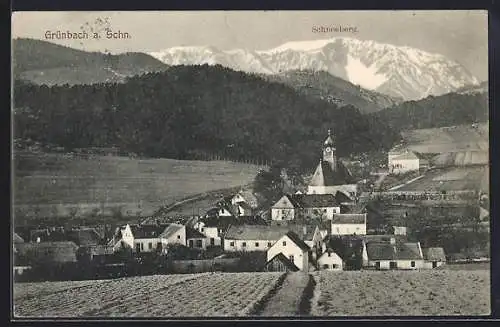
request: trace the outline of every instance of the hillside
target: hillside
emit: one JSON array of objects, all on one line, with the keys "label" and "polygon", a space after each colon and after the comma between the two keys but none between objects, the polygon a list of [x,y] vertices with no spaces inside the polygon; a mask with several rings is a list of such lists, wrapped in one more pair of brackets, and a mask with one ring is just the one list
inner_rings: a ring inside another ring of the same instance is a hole
[{"label": "hillside", "polygon": [[401,130],[420,129],[434,128],[457,125],[469,124],[488,121],[489,117],[488,100],[488,92],[464,93],[450,93],[436,97],[430,96],[424,99],[416,101],[407,101],[372,114],[375,117],[393,127]]},{"label": "hillside", "polygon": [[302,94],[330,102],[334,103],[340,106],[347,105],[351,105],[357,108],[363,113],[368,113],[375,112],[402,102],[402,98],[396,98],[365,89],[323,71],[301,71],[295,70],[273,75],[260,75],[265,79],[271,81],[279,82],[290,86]]},{"label": "hillside", "polygon": [[58,86],[50,88],[17,82],[14,91],[15,122],[14,129],[16,138],[54,144],[70,150],[75,148],[116,146],[125,152],[132,152],[145,157],[188,159],[215,153],[224,158],[234,160],[296,162],[301,168],[313,168],[317,163],[321,143],[328,129],[334,128],[338,155],[345,156],[350,154],[388,149],[398,138],[398,134],[374,117],[363,115],[355,107],[349,106],[342,107],[299,94],[291,88],[279,83],[270,83],[260,78],[218,66],[174,66],[164,73],[154,73],[129,79],[125,84],[102,85]]},{"label": "hillside", "polygon": [[163,71],[167,69],[167,65],[144,53],[127,53],[114,55],[97,52],[88,52],[67,47],[40,40],[20,38],[12,41],[13,73],[14,77],[40,84],[52,85],[57,84],[88,84],[108,82],[122,82],[129,76],[139,75],[149,72]]},{"label": "hillside", "polygon": [[14,157],[14,166],[13,195],[15,212],[19,217],[44,216],[68,216],[72,210],[78,215],[89,215],[93,212],[108,215],[121,208],[121,212],[124,216],[149,215],[162,206],[195,194],[249,184],[262,167],[248,164],[219,161],[183,161],[168,159],[133,159],[125,157],[103,156],[79,156],[66,154],[30,153],[16,151]]}]

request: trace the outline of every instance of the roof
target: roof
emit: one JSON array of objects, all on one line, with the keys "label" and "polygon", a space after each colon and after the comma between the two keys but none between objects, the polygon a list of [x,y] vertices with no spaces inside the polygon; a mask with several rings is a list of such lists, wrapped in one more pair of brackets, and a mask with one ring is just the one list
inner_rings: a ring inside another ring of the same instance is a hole
[{"label": "roof", "polygon": [[206,238],[206,236],[195,229],[187,226],[186,229],[186,239],[193,239]]},{"label": "roof", "polygon": [[239,202],[238,205],[245,210],[251,210],[252,208],[248,203],[244,202]]},{"label": "roof", "polygon": [[307,226],[307,232],[304,236],[303,231],[304,225],[275,226],[260,225],[232,225],[227,231],[225,237],[226,239],[247,240],[277,240],[290,231],[292,231],[298,235],[300,239],[311,240],[314,232],[315,226],[311,227]]},{"label": "roof", "polygon": [[407,151],[407,152],[397,155],[390,160],[416,160],[421,159],[412,151]]},{"label": "roof", "polygon": [[339,213],[339,214],[335,213],[332,220],[332,224],[366,224],[366,214],[343,214]]},{"label": "roof", "polygon": [[170,224],[165,228],[164,229],[160,236],[167,239],[173,235],[184,227],[183,225],[177,224],[171,223],[173,224]]},{"label": "roof", "polygon": [[302,250],[305,251],[309,251],[310,249],[308,245],[294,232],[292,231],[290,231],[285,235],[289,238]]},{"label": "roof", "polygon": [[328,207],[338,206],[339,205],[334,195],[330,194],[293,194],[288,196],[294,206],[296,205],[302,208]]},{"label": "roof", "polygon": [[367,253],[369,260],[421,260],[424,258],[420,255],[418,243],[405,243],[397,245],[386,243],[381,243],[377,242],[373,243],[371,242],[366,244]]},{"label": "roof", "polygon": [[20,243],[24,243],[24,240],[16,233],[14,233],[13,236],[13,241],[15,244]]},{"label": "roof", "polygon": [[309,184],[311,186],[328,186],[341,185],[348,184],[352,182],[352,177],[349,171],[340,160],[336,160],[336,164],[333,168],[330,163],[322,160],[318,165],[312,178]]},{"label": "roof", "polygon": [[137,239],[144,238],[158,238],[166,228],[169,225],[159,225],[153,224],[155,225],[131,225],[132,234],[135,236],[133,237]]},{"label": "roof", "polygon": [[420,248],[418,243],[404,243],[400,245],[396,245],[396,258],[402,260],[420,260],[424,258],[421,256],[419,248]]},{"label": "roof", "polygon": [[97,231],[93,228],[84,228],[86,229],[82,229],[72,230],[67,232],[67,237],[69,241],[73,241],[76,244],[80,246],[96,245],[100,243],[101,242],[101,238]]},{"label": "roof", "polygon": [[430,248],[426,248],[422,249],[423,255],[424,255],[424,259],[430,261],[446,261],[446,258],[444,250],[442,247],[432,247]]},{"label": "roof", "polygon": [[287,258],[286,258],[284,254],[280,252],[267,262],[266,265],[267,266],[270,262],[275,261],[279,261],[283,263],[289,270],[295,272],[299,270],[298,267]]},{"label": "roof", "polygon": [[258,200],[256,196],[249,190],[241,190],[241,191],[237,193],[246,200],[249,205],[253,208],[257,207],[258,205]]},{"label": "roof", "polygon": [[31,260],[42,259],[46,260],[47,257],[57,262],[76,262],[76,253],[78,246],[73,242],[64,241],[62,242],[51,242],[29,243],[21,243],[16,245],[17,249],[17,253],[16,264],[20,263],[30,262]]}]

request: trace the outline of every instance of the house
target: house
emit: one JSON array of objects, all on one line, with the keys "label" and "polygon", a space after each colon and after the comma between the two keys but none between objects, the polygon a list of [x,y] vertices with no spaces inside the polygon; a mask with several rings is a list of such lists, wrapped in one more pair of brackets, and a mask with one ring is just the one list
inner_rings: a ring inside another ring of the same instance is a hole
[{"label": "house", "polygon": [[134,247],[134,236],[131,229],[129,224],[123,226],[121,226],[116,229],[112,240],[107,244],[113,247],[114,251],[116,251],[120,249],[127,249],[125,248],[133,249]]},{"label": "house", "polygon": [[337,202],[335,196],[331,194],[291,194],[289,195],[285,195],[271,207],[271,220],[276,221],[286,220],[289,221],[301,217],[305,217],[310,219],[314,218],[330,220],[333,218],[334,213],[340,213],[340,206]]},{"label": "house", "polygon": [[419,242],[413,243],[392,244],[386,243],[371,242],[366,244],[367,262],[367,266],[380,270],[393,269],[419,269],[424,268],[424,263],[422,251]]},{"label": "house", "polygon": [[223,243],[223,247],[225,251],[266,251],[280,238],[289,231],[288,227],[284,226],[247,225],[231,225],[227,231]]},{"label": "house", "polygon": [[251,191],[247,190],[241,190],[241,191],[234,195],[231,199],[231,203],[234,205],[244,203],[248,205],[251,209],[256,209],[258,206],[258,200],[257,198]]},{"label": "house", "polygon": [[31,266],[37,263],[73,263],[78,261],[76,255],[78,247],[74,242],[66,241],[62,241],[60,242],[51,242],[29,243],[21,243],[16,245],[17,251],[15,259],[15,266]]},{"label": "house", "polygon": [[63,227],[52,227],[51,228],[35,229],[30,231],[30,242],[59,242],[66,241],[66,234]]},{"label": "house", "polygon": [[423,248],[424,266],[426,268],[436,268],[441,266],[445,264],[446,262],[446,258],[444,250],[442,247],[433,247],[429,248]]},{"label": "house", "polygon": [[82,228],[78,229],[74,229],[67,232],[67,240],[72,241],[79,246],[91,246],[95,245],[102,244],[103,240],[97,231],[93,228]]},{"label": "house", "polygon": [[390,173],[398,174],[407,172],[412,171],[417,171],[421,169],[429,167],[429,161],[423,156],[416,152],[406,149],[402,151],[393,151],[389,152],[388,157],[388,165]]},{"label": "house", "polygon": [[407,227],[401,226],[392,226],[394,236],[395,235],[407,235]]},{"label": "house", "polygon": [[267,262],[263,270],[269,272],[294,272],[299,271],[299,270],[296,265],[289,260],[283,253],[279,253],[276,255],[268,261]]},{"label": "house", "polygon": [[290,231],[278,239],[267,251],[267,258],[268,262],[274,258],[277,255],[281,253],[282,254],[301,271],[309,271],[309,253],[310,249],[308,245],[294,232]]},{"label": "house", "polygon": [[186,229],[186,246],[193,248],[202,249],[206,249],[208,241],[208,238],[203,234],[194,228],[190,227],[185,227]]},{"label": "house", "polygon": [[322,151],[323,155],[309,183],[307,193],[310,194],[332,194],[334,195],[339,191],[346,193],[353,197],[357,194],[357,184],[355,183],[351,173],[349,170],[336,155],[335,143],[330,130],[328,132],[328,136],[323,143]]},{"label": "house", "polygon": [[166,253],[167,245],[175,243],[186,245],[186,227],[179,224],[170,224],[166,225],[158,224],[153,225],[135,225],[131,226],[132,233],[134,237],[134,248],[136,253],[145,252],[157,252]]},{"label": "house", "polygon": [[200,221],[196,223],[195,223],[193,227],[196,230],[201,233],[208,239],[208,243],[207,246],[222,246],[222,240],[221,236],[224,230],[223,228],[218,228],[217,224],[213,224],[205,223],[204,221]]},{"label": "house", "polygon": [[331,249],[327,249],[317,260],[317,268],[321,270],[343,270],[343,261],[341,257]]},{"label": "house", "polygon": [[333,220],[331,222],[331,235],[366,235],[366,223],[367,213],[362,213],[360,214],[334,214]]}]

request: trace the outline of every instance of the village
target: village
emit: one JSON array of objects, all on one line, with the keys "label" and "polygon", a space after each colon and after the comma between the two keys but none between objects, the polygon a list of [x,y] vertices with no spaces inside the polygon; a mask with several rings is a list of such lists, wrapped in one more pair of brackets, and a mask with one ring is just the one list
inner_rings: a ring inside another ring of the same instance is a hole
[{"label": "village", "polygon": [[[336,154],[334,135],[330,131],[321,145],[321,158],[305,192],[298,191],[284,195],[269,208],[262,210],[258,198],[251,190],[245,189],[220,199],[204,214],[177,221],[148,217],[139,224],[125,224],[111,231],[107,228],[80,227],[69,230],[59,227],[36,229],[16,228],[13,241],[15,277],[18,281],[40,279],[86,279],[160,273],[191,273],[213,271],[235,272],[248,271],[304,271],[329,270],[334,271],[367,269],[380,270],[413,270],[438,268],[446,263],[447,258],[443,247],[422,247],[420,240],[408,236],[408,228],[404,223],[404,213],[399,212],[398,223],[383,231],[368,228],[367,199],[371,197],[381,197],[395,203],[419,198],[428,201],[448,201],[479,196],[476,191],[462,190],[454,192],[431,191],[427,188],[409,190],[408,185],[414,180],[382,192],[360,192],[359,184]],[[406,173],[429,166],[429,159],[399,146],[389,153],[388,166],[391,172]]]}]

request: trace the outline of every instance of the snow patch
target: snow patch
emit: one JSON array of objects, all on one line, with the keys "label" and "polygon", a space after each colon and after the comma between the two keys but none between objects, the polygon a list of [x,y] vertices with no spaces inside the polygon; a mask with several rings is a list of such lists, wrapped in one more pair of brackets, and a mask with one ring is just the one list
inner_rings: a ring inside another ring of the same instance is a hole
[{"label": "snow patch", "polygon": [[348,78],[351,83],[359,85],[364,88],[371,90],[374,90],[387,81],[388,79],[385,75],[377,73],[377,68],[375,67],[375,63],[370,66],[369,67],[365,65],[358,59],[348,55],[347,58],[347,64],[345,68]]}]

